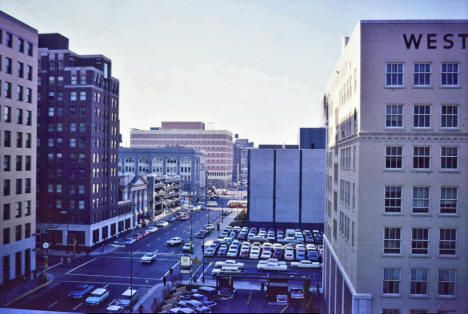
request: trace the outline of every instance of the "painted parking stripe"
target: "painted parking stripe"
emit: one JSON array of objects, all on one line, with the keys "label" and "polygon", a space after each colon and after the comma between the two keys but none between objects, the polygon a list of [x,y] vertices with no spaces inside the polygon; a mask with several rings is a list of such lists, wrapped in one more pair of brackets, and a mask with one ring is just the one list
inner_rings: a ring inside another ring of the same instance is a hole
[{"label": "painted parking stripe", "polygon": [[50,308],[57,304],[59,302],[57,301],[54,302],[47,307]]},{"label": "painted parking stripe", "polygon": [[86,265],[92,262],[97,259],[99,258],[95,258],[82,264],[76,267],[65,273],[67,275],[68,275],[72,272],[80,268],[81,267]]},{"label": "painted parking stripe", "polygon": [[84,303],[79,303],[78,305],[73,308],[73,310],[75,310],[83,304]]}]

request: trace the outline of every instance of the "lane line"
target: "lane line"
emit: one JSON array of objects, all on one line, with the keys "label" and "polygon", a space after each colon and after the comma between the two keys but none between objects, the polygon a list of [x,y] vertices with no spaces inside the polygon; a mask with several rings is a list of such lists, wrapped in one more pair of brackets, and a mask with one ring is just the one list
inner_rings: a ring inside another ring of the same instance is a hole
[{"label": "lane line", "polygon": [[69,275],[72,272],[83,266],[84,266],[92,262],[97,259],[99,258],[97,257],[78,266],[65,273],[65,275]]},{"label": "lane line", "polygon": [[57,301],[54,302],[47,307],[50,308],[57,304],[59,302]]},{"label": "lane line", "polygon": [[54,281],[53,279],[49,281],[27,292],[20,296],[5,304],[5,307],[9,307],[12,304],[26,296],[33,293],[41,288],[46,286],[50,284],[50,283]]},{"label": "lane line", "polygon": [[109,283],[107,284],[103,287],[104,289],[108,287],[109,285]]},{"label": "lane line", "polygon": [[[174,270],[175,270],[175,269],[180,262],[180,259],[178,262],[174,264],[171,268]],[[165,275],[167,279],[167,275],[171,272],[169,270],[159,279],[162,280]]]},{"label": "lane line", "polygon": [[109,303],[108,306],[110,306],[117,300],[115,299]]},{"label": "lane line", "polygon": [[[132,278],[128,276],[115,276],[109,275],[91,274],[86,274],[80,273],[78,274],[70,274],[70,276],[76,276],[101,277],[115,278],[124,279],[124,278],[127,279]],[[154,278],[141,277],[137,277],[133,276],[133,279],[138,279],[147,280],[145,279],[152,280],[158,280]]]},{"label": "lane line", "polygon": [[84,303],[79,303],[78,305],[73,308],[73,310],[75,310],[83,304]]},{"label": "lane line", "polygon": [[61,265],[61,263],[60,262],[52,266],[47,268],[47,270],[49,270],[59,265]]},{"label": "lane line", "polygon": [[[118,282],[114,283],[100,282],[96,281],[92,281],[86,280],[86,281],[62,280],[63,281],[58,281],[56,282],[63,283],[79,283],[77,284],[83,283],[102,284],[108,284],[112,285],[127,286],[128,288],[128,283],[120,283]],[[133,286],[142,287],[147,287],[147,285],[145,284],[135,284],[134,282]],[[156,282],[160,281],[157,279],[151,278],[151,280],[153,280]]]}]

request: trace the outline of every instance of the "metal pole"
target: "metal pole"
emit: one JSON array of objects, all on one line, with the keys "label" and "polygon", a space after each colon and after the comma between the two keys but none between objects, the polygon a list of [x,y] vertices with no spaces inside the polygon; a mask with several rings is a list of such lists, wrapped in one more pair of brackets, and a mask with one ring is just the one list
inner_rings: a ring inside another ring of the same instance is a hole
[{"label": "metal pole", "polygon": [[202,281],[204,284],[205,280],[205,273],[204,268],[205,270],[204,259],[204,237],[202,240]]},{"label": "metal pole", "polygon": [[133,271],[132,262],[133,254],[133,250],[131,246],[130,244],[130,282],[131,298],[133,294],[132,290],[133,288],[133,278],[132,269]]}]

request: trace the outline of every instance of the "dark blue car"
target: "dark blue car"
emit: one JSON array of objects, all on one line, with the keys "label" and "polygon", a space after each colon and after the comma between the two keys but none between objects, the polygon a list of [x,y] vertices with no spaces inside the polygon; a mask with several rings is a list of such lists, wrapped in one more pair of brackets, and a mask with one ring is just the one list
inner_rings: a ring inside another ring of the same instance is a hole
[{"label": "dark blue car", "polygon": [[92,285],[84,284],[80,284],[75,287],[75,290],[71,291],[68,295],[69,298],[76,299],[82,299],[91,293],[92,290],[93,292],[94,286]]},{"label": "dark blue car", "polygon": [[217,305],[218,304],[214,301],[209,300],[205,295],[199,294],[193,294],[191,298],[200,302],[205,306],[209,308],[211,308]]}]

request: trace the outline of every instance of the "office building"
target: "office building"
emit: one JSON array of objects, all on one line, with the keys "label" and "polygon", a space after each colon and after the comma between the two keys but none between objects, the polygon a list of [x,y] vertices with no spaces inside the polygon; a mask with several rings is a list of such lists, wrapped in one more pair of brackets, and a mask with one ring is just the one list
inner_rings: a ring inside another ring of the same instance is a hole
[{"label": "office building", "polygon": [[218,186],[226,186],[232,182],[233,162],[233,145],[232,132],[225,130],[209,130],[205,129],[205,124],[201,122],[162,122],[161,127],[148,130],[133,129],[130,133],[130,146],[133,148],[144,148],[174,146],[179,146],[199,149],[205,152],[207,178],[207,184]]},{"label": "office building", "polygon": [[146,177],[142,175],[128,174],[126,175],[119,175],[120,183],[120,191],[119,200],[124,201],[131,201],[132,206],[133,220],[133,224],[142,224],[145,219],[150,219],[151,215],[149,211],[148,200],[148,181]]},{"label": "office building", "polygon": [[254,143],[249,141],[248,139],[243,139],[239,138],[238,134],[235,134],[235,141],[233,145],[233,172],[232,177],[233,177],[232,181],[237,184],[238,181],[243,181],[244,183],[247,179],[248,171],[248,150],[254,147]]},{"label": "office building", "polygon": [[325,149],[326,145],[326,128],[300,128],[299,135],[299,145],[300,149]]},{"label": "office building", "polygon": [[1,211],[0,254],[0,285],[4,285],[14,279],[25,277],[29,278],[31,273],[36,269],[35,249],[36,207],[36,144],[35,146],[37,131],[36,127],[37,103],[36,99],[37,89],[37,52],[38,34],[37,30],[1,11],[0,12],[0,149],[0,207]]},{"label": "office building", "polygon": [[343,40],[342,54],[328,81],[323,105],[327,123],[327,162],[326,215],[324,245],[323,292],[328,313],[467,313],[468,251],[468,215],[464,209],[468,201],[468,176],[467,172],[468,140],[467,134],[468,96],[468,20],[402,20],[398,21],[360,21],[350,37]]},{"label": "office building", "polygon": [[323,230],[324,214],[325,179],[325,149],[250,149],[248,157],[248,212],[248,222],[260,225],[315,229]]},{"label": "office building", "polygon": [[[130,175],[134,174],[157,177],[162,176],[169,178],[177,176],[180,183],[180,189],[192,195],[194,202],[204,198],[205,194],[206,180],[205,152],[198,149],[181,147],[140,148],[133,148],[119,147],[119,158],[118,167],[120,175]],[[149,195],[148,200],[153,199]]]},{"label": "office building", "polygon": [[119,81],[112,76],[112,61],[103,55],[79,55],[68,49],[68,38],[58,34],[39,34],[39,42],[38,113],[38,175],[37,179],[38,213],[38,226],[41,236],[41,242],[47,240],[54,247],[72,246],[91,247],[115,236],[131,227],[132,223],[131,207],[125,203],[119,203],[119,179],[117,171],[119,136]]}]

